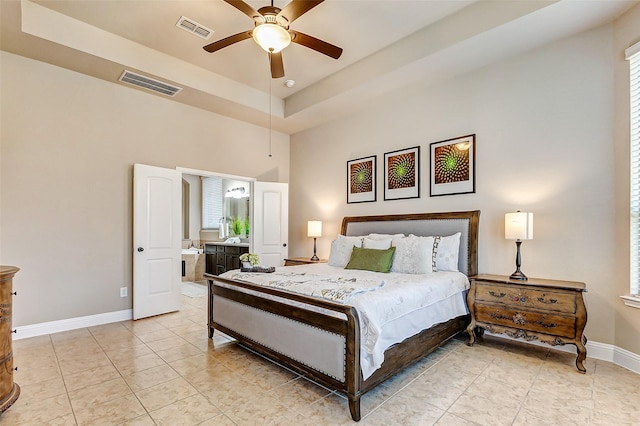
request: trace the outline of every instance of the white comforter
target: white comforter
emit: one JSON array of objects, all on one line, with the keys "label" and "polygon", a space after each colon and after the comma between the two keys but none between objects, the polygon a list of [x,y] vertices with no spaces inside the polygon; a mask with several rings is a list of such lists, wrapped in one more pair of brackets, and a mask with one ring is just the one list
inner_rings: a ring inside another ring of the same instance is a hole
[{"label": "white comforter", "polygon": [[440,272],[425,274],[380,273],[356,270],[348,270],[323,264],[314,264],[277,268],[276,274],[248,274],[237,271],[230,271],[220,276],[225,278],[239,279],[261,285],[282,279],[278,274],[283,274],[288,279],[294,276],[322,276],[322,282],[347,282],[381,283],[374,286],[369,285],[353,292],[341,302],[355,307],[359,313],[361,334],[361,367],[364,379],[368,378],[384,361],[384,351],[391,346],[404,340],[431,326],[468,313],[464,297],[469,285],[468,277],[458,272]]}]

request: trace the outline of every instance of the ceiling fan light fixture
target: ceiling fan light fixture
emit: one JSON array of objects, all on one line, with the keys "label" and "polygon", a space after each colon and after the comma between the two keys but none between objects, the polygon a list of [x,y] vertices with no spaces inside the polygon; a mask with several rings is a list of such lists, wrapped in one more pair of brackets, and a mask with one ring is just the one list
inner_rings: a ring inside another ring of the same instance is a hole
[{"label": "ceiling fan light fixture", "polygon": [[288,46],[291,42],[291,36],[289,32],[280,25],[271,23],[264,23],[256,26],[253,30],[252,35],[255,42],[265,51],[271,53],[275,53],[279,52]]}]

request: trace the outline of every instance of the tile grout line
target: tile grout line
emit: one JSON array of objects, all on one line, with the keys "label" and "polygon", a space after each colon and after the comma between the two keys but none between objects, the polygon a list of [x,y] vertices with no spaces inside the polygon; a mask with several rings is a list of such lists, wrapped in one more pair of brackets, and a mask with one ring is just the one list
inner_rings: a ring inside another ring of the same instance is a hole
[{"label": "tile grout line", "polygon": [[481,372],[477,374],[475,378],[465,389],[449,406],[438,420],[439,421],[444,415],[448,414],[472,423],[478,425],[475,421],[467,419],[449,411],[466,391],[476,382],[482,373],[484,373],[495,360],[494,358],[483,368]]},{"label": "tile grout line", "polygon": [[61,368],[59,359],[58,354],[56,350],[55,344],[50,333],[48,336],[53,352],[56,362],[57,367],[65,390],[65,394],[71,410],[75,424],[78,425],[78,422],[75,410],[70,398],[69,391],[64,375]]},{"label": "tile grout line", "polygon": [[[201,396],[221,412],[205,420],[201,423],[212,419],[218,416],[224,416],[231,420],[222,409],[202,393],[188,378],[184,376],[178,371],[167,361],[145,342],[141,341],[144,345],[163,361],[164,365],[168,366],[173,371],[183,380],[196,390],[197,395]],[[140,400],[135,392],[133,392],[151,420],[156,424],[156,423],[149,411]],[[165,407],[193,396],[193,394],[184,398],[174,401],[153,411],[156,411]],[[190,342],[187,342],[203,354],[209,357],[208,350],[204,351],[199,348]],[[171,329],[162,324],[160,324],[164,329],[170,331],[175,334]],[[132,332],[139,340],[139,337],[132,331]],[[197,325],[198,325],[195,321],[189,320]],[[146,371],[147,369],[140,371]],[[205,328],[204,332],[206,332]]]},{"label": "tile grout line", "polygon": [[[95,337],[94,333],[89,329],[88,330],[91,334],[111,364],[125,384],[129,389],[140,405],[148,416],[153,421],[154,425],[157,424],[151,416],[149,412],[142,402],[138,397],[129,384],[125,379],[121,371],[117,367],[114,362],[105,351],[104,347],[100,343]],[[138,339],[140,338],[131,330],[124,326],[124,323],[122,327],[128,331]],[[141,416],[141,415],[131,419],[126,419],[118,424],[123,424],[129,421]],[[147,347],[146,343],[141,341]]]},{"label": "tile grout line", "polygon": [[[454,351],[447,351],[447,354],[438,359],[431,365],[395,392],[385,399],[379,404],[370,410],[366,415],[362,416],[362,420],[369,416],[398,394],[403,390],[413,383],[419,378],[429,371],[438,364],[445,359],[451,355]],[[432,352],[424,356],[421,360],[436,352],[437,349]],[[416,362],[414,365],[417,365],[417,360]]]},{"label": "tile grout line", "polygon": [[518,418],[527,400],[528,400],[529,394],[539,376],[542,369],[543,364],[548,358],[550,353],[548,349],[545,356],[545,357],[540,364],[535,375],[528,388],[526,393],[522,399],[520,403],[517,411],[511,423],[512,426]]}]

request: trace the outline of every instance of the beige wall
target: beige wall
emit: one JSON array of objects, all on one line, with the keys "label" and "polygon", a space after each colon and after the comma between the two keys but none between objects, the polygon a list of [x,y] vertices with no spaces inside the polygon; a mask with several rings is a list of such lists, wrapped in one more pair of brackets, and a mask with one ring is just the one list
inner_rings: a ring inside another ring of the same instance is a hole
[{"label": "beige wall", "polygon": [[273,157],[268,158],[268,130],[132,89],[3,52],[1,56],[1,172],[0,262],[22,268],[14,280],[18,295],[14,304],[14,325],[20,326],[122,310],[132,308],[131,298],[119,298],[119,287],[127,286],[131,295],[132,164],[141,163],[169,168],[182,167],[257,178],[264,181],[289,182],[289,136],[273,133]]},{"label": "beige wall", "polygon": [[[614,195],[616,181],[614,147],[614,74],[613,25],[607,25],[452,79],[436,87],[411,87],[379,101],[359,114],[291,136],[291,198],[290,235],[292,255],[310,256],[313,244],[304,234],[306,220],[316,218],[324,221],[324,236],[318,242],[319,256],[328,257],[330,244],[344,215],[356,215],[467,210],[480,209],[479,271],[485,273],[509,274],[514,271],[515,243],[504,239],[504,213],[519,210],[535,212],[534,240],[523,242],[523,271],[530,276],[586,282],[589,319],[586,333],[590,340],[621,346],[640,354],[639,339],[628,334],[616,339],[615,313],[624,309],[618,298],[620,290],[612,282],[612,272],[623,266],[614,250],[616,246]],[[477,134],[476,194],[430,197],[428,173],[429,143],[469,134]],[[383,201],[382,159],[385,152],[417,145],[421,147],[421,195],[420,199]],[[346,161],[374,154],[378,156],[378,202],[346,205]],[[626,314],[638,319],[640,310]]]},{"label": "beige wall", "polygon": [[615,222],[613,230],[615,234],[615,267],[612,271],[610,283],[611,293],[610,303],[615,312],[615,345],[640,355],[640,309],[624,306],[622,301],[616,296],[629,294],[629,175],[629,141],[630,135],[629,112],[629,63],[625,60],[624,50],[634,44],[640,41],[640,4],[628,12],[615,23],[614,30],[615,97],[615,124],[614,143],[612,151],[614,156],[615,184]]}]

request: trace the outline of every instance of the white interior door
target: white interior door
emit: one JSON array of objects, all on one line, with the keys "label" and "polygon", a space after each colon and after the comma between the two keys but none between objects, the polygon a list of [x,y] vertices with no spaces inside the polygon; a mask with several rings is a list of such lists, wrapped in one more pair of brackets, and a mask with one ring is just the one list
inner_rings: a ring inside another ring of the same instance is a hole
[{"label": "white interior door", "polygon": [[133,211],[133,320],[179,310],[181,299],[181,234],[181,175],[180,171],[139,164],[134,164]]},{"label": "white interior door", "polygon": [[254,209],[253,224],[253,249],[260,257],[260,265],[265,266],[282,266],[284,259],[288,257],[288,184],[284,183],[260,182],[254,182],[254,189],[253,204]]}]

